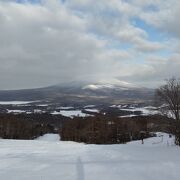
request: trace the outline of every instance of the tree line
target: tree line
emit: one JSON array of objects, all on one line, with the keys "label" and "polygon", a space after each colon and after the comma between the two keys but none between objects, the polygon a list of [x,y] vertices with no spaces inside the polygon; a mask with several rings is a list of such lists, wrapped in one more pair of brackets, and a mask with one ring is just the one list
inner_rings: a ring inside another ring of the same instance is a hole
[{"label": "tree line", "polygon": [[169,121],[169,119],[164,120],[161,116],[142,117],[124,118],[112,117],[114,116],[96,115],[98,116],[90,117],[77,117],[73,119],[66,121],[63,126],[60,132],[61,140],[68,141],[72,141],[88,143],[92,144],[110,144],[125,143],[132,140],[138,140],[144,138],[146,138],[152,136],[151,132],[155,130],[158,131],[163,131],[170,132]]},{"label": "tree line", "polygon": [[35,121],[29,120],[29,116],[22,115],[4,114],[0,114],[0,137],[6,139],[33,139],[38,137],[46,133],[53,133],[54,131],[54,126],[50,124],[46,123],[40,123],[37,121]]}]

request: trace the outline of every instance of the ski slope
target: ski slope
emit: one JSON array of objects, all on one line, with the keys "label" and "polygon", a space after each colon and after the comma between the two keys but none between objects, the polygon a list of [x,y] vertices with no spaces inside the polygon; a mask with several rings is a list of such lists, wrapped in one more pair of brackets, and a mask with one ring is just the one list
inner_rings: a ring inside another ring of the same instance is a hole
[{"label": "ski slope", "polygon": [[82,143],[68,142],[60,142],[58,135],[46,135],[35,140],[6,140],[0,139],[0,180],[179,180],[180,176],[180,148],[173,145],[172,141],[165,133],[162,139],[162,136],[145,140],[144,146],[140,141],[136,141],[123,145],[86,145]]}]

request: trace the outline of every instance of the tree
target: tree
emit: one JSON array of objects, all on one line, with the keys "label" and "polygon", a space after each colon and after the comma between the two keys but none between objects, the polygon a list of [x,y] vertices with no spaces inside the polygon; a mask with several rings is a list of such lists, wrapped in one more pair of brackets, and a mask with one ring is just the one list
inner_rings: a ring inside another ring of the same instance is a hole
[{"label": "tree", "polygon": [[156,92],[157,97],[160,101],[164,103],[162,107],[161,105],[161,109],[163,113],[163,115],[169,116],[175,120],[174,125],[173,132],[172,132],[175,136],[175,143],[180,146],[180,80],[175,78],[171,78],[166,81],[166,84],[161,86]]}]

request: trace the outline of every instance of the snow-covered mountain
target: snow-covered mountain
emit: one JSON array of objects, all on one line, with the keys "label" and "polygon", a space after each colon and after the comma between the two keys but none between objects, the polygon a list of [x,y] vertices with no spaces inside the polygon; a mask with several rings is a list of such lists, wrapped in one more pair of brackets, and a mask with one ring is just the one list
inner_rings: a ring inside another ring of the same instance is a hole
[{"label": "snow-covered mountain", "polygon": [[15,100],[27,100],[25,101],[37,100],[60,101],[64,103],[68,103],[71,102],[75,103],[92,102],[99,102],[101,103],[106,102],[110,102],[116,100],[124,100],[128,99],[135,100],[139,99],[143,100],[146,99],[151,99],[154,91],[151,89],[146,88],[142,87],[136,87],[135,85],[122,81],[117,80],[115,79],[111,79],[113,80],[108,80],[93,82],[73,82],[60,84],[48,87],[42,88],[33,89],[19,90],[4,91],[0,91],[0,101]]},{"label": "snow-covered mountain", "polygon": [[97,83],[91,84],[89,84],[83,87],[83,89],[99,90],[102,89],[114,89],[125,90],[138,88],[136,86],[130,83],[124,81],[120,81],[115,79],[110,79],[112,80],[107,80],[101,81]]}]

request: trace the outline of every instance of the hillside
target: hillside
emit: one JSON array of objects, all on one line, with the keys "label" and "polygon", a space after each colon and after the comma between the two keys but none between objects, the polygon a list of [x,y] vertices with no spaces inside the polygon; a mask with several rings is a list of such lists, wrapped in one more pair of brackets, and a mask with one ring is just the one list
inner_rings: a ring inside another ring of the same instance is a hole
[{"label": "hillside", "polygon": [[85,83],[73,82],[69,84],[64,84],[47,87],[34,89],[16,90],[6,90],[0,91],[0,101],[32,101],[39,100],[43,101],[60,102],[69,104],[72,103],[78,104],[79,103],[93,104],[96,103],[118,103],[123,101],[127,102],[128,101],[142,101],[153,100],[154,91],[155,90],[142,87],[137,87],[124,83],[97,83],[91,84]]}]

